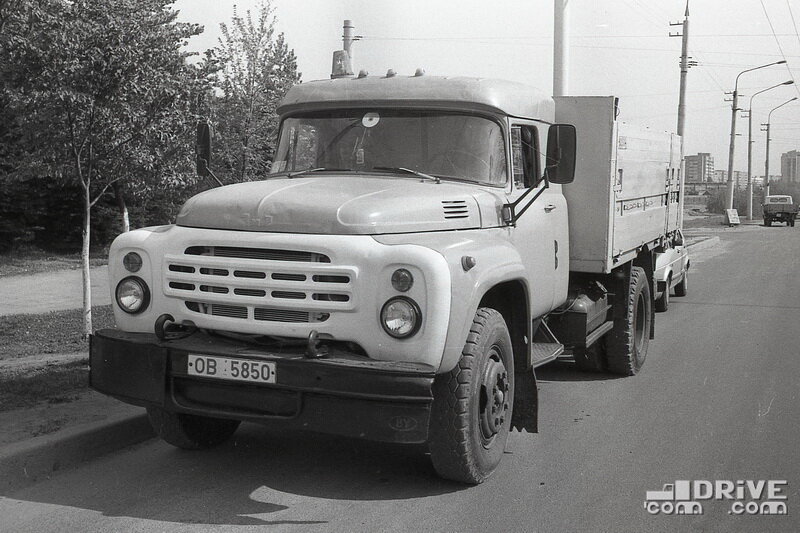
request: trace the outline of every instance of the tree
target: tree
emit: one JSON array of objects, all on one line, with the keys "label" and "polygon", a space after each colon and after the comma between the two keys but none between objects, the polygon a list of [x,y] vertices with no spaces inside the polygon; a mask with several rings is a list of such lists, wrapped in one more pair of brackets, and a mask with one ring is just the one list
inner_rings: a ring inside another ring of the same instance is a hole
[{"label": "tree", "polygon": [[231,25],[221,24],[222,35],[217,46],[207,58],[208,62],[214,63],[219,67],[218,77],[221,96],[214,105],[214,116],[219,134],[216,152],[222,170],[232,182],[250,180],[269,171],[274,149],[274,139],[277,129],[276,107],[289,88],[301,80],[293,50],[289,49],[283,34],[276,35],[274,10],[269,0],[259,4],[255,17],[248,9],[244,16],[239,15],[235,5]]},{"label": "tree", "polygon": [[26,117],[19,125],[19,134],[26,149],[23,162],[16,169],[17,174],[48,175],[65,183],[78,183],[82,191],[82,248],[84,335],[91,333],[91,287],[89,273],[91,209],[109,188],[127,178],[130,170],[149,171],[158,166],[159,153],[144,149],[149,138],[162,140],[182,133],[176,125],[186,121],[186,106],[193,89],[182,46],[188,38],[203,31],[198,25],[178,23],[170,0],[37,0],[36,14],[25,27],[26,31],[9,40],[4,57],[14,59],[1,66],[10,105],[18,116]]}]

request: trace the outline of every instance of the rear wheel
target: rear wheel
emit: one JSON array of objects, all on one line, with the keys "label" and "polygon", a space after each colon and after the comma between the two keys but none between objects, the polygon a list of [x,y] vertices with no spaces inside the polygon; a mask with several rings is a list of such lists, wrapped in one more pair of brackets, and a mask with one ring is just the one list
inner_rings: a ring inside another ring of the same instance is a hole
[{"label": "rear wheel", "polygon": [[767,227],[771,227],[771,222],[772,222],[770,217],[765,217],[764,221],[764,225]]},{"label": "rear wheel", "polygon": [[151,425],[160,438],[170,444],[179,448],[196,450],[212,447],[220,444],[229,439],[239,426],[240,421],[206,417],[170,412],[158,407],[148,407],[147,412]]},{"label": "rear wheel", "polygon": [[476,314],[459,362],[453,370],[436,378],[433,389],[434,396],[429,445],[433,466],[441,477],[465,483],[476,484],[485,481],[496,469],[504,453],[512,418],[514,391],[514,373],[512,345],[506,324],[500,312],[490,308],[479,308]]},{"label": "rear wheel", "polygon": [[688,271],[684,271],[682,281],[675,286],[675,295],[681,297],[686,296],[688,292]]},{"label": "rear wheel", "polygon": [[645,271],[640,267],[633,267],[631,271],[630,280],[626,298],[614,303],[614,326],[612,331],[605,337],[608,369],[611,373],[623,375],[635,375],[643,366],[646,356],[649,343],[652,316],[651,311],[652,300],[649,285]]},{"label": "rear wheel", "polygon": [[666,312],[669,307],[669,300],[671,288],[670,288],[672,280],[671,275],[667,280],[666,285],[666,289],[662,294],[655,302],[655,307],[656,311],[661,312]]}]

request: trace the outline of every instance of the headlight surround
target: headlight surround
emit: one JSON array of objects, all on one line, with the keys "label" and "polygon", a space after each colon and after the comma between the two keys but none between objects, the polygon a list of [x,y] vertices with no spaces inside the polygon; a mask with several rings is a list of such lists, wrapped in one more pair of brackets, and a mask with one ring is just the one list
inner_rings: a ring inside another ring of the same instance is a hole
[{"label": "headlight surround", "polygon": [[134,252],[128,252],[123,259],[123,264],[125,268],[128,272],[134,273],[138,272],[141,268],[143,264],[142,257],[138,253]]},{"label": "headlight surround", "polygon": [[413,276],[409,270],[402,268],[394,271],[391,278],[391,283],[394,289],[400,292],[407,292],[413,285],[414,281]]},{"label": "headlight surround", "polygon": [[387,301],[383,306],[381,312],[381,324],[385,332],[395,338],[401,339],[413,336],[419,329],[421,325],[421,312],[418,304],[411,299],[406,297],[396,297]]},{"label": "headlight surround", "polygon": [[125,312],[131,314],[138,314],[145,310],[149,304],[150,298],[150,292],[146,283],[140,278],[134,276],[130,276],[120,281],[116,287],[115,294],[117,305]]}]

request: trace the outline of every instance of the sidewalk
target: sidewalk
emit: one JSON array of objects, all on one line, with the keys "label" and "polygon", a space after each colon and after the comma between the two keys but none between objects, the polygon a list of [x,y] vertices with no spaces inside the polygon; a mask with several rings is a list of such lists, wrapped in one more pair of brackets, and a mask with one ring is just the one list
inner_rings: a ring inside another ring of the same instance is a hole
[{"label": "sidewalk", "polygon": [[[82,273],[80,269],[3,277],[0,281],[0,302],[5,303],[0,308],[0,316],[19,314],[38,314],[61,310],[78,309],[82,307]],[[110,305],[111,301],[107,266],[90,268],[92,292],[92,306]]]}]

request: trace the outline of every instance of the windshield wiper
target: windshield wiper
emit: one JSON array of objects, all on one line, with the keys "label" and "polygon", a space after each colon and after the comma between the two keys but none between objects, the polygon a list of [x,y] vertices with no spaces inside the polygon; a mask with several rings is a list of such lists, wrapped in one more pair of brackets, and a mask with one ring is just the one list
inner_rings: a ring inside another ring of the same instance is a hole
[{"label": "windshield wiper", "polygon": [[433,180],[436,183],[442,183],[439,177],[423,173],[415,170],[402,167],[386,167],[380,166],[378,167],[373,167],[372,171],[373,170],[399,172],[410,174],[421,178]]},{"label": "windshield wiper", "polygon": [[352,169],[346,168],[316,167],[318,168],[308,168],[304,170],[299,170],[295,171],[285,170],[281,172],[274,172],[267,174],[267,178],[272,178],[284,175],[288,178],[294,178],[298,176],[302,176],[304,174],[309,174],[312,172],[322,172],[326,171],[331,172],[348,172]]}]

